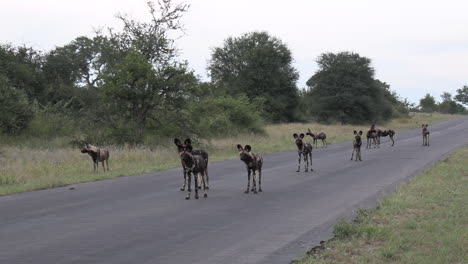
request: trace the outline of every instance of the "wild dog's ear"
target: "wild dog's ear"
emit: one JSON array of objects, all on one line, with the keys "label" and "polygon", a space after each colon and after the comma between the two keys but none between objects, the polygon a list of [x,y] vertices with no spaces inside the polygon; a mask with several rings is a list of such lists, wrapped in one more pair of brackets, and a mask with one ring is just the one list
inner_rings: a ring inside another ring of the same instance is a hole
[{"label": "wild dog's ear", "polygon": [[302,139],[303,139],[305,135],[303,134],[305,133],[301,133],[299,137]]},{"label": "wild dog's ear", "polygon": [[191,142],[190,138],[187,138],[184,142],[185,145],[191,145],[192,142]]},{"label": "wild dog's ear", "polygon": [[305,134],[308,135],[312,135],[312,133],[310,129],[307,130],[309,131]]},{"label": "wild dog's ear", "polygon": [[423,123],[422,125],[423,129],[425,126]]},{"label": "wild dog's ear", "polygon": [[243,147],[239,144],[237,146],[238,151],[243,151]]},{"label": "wild dog's ear", "polygon": [[250,152],[251,150],[251,146],[249,145],[247,145],[244,147],[246,151]]},{"label": "wild dog's ear", "polygon": [[428,124],[426,124],[426,129],[428,126]]},{"label": "wild dog's ear", "polygon": [[362,135],[364,133],[361,131],[359,131],[359,135]]},{"label": "wild dog's ear", "polygon": [[183,144],[182,143],[178,138],[177,138],[174,139],[174,144],[178,146]]},{"label": "wild dog's ear", "polygon": [[356,129],[355,131],[354,129],[354,135],[358,134],[357,133]]},{"label": "wild dog's ear", "polygon": [[293,136],[296,140],[298,138],[298,134],[296,133],[294,133]]}]

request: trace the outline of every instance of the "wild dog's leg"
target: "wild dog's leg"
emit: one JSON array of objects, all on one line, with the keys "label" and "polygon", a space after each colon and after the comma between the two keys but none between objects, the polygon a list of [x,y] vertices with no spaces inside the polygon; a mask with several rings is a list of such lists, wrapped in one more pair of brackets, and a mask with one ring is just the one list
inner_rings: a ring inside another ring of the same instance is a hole
[{"label": "wild dog's leg", "polygon": [[314,171],[313,170],[312,163],[312,150],[310,153],[310,172]]},{"label": "wild dog's leg", "polygon": [[429,143],[429,134],[427,134],[427,146],[431,145]]},{"label": "wild dog's leg", "polygon": [[200,175],[201,174],[198,173],[194,174],[194,183],[195,195],[195,199],[199,199],[198,192],[198,191],[200,187],[198,183],[199,177],[200,179]]},{"label": "wild dog's leg", "polygon": [[201,189],[202,188],[201,183],[202,181],[202,177],[199,173],[198,176],[198,181],[200,184],[198,185],[198,189]]},{"label": "wild dog's leg", "polygon": [[262,192],[261,184],[262,172],[261,168],[258,169],[259,178],[258,183],[259,181],[259,190],[257,191]]},{"label": "wild dog's leg", "polygon": [[304,162],[305,172],[308,172],[308,164],[309,166],[308,158],[308,154],[306,151],[303,156],[304,156]]},{"label": "wild dog's leg", "polygon": [[394,140],[392,135],[390,135],[390,138],[392,142],[392,146],[394,146]]},{"label": "wild dog's leg", "polygon": [[[351,157],[351,162],[353,160],[354,152],[356,151],[356,147],[353,146],[352,156]],[[357,153],[356,154],[357,156]]]},{"label": "wild dog's leg", "polygon": [[208,168],[206,168],[205,172],[205,176],[206,180],[205,178],[206,182],[206,189],[209,190],[209,179],[208,172]]},{"label": "wild dog's leg", "polygon": [[206,198],[208,197],[207,192],[208,188],[206,183],[207,181],[207,171],[206,168],[204,172],[202,172],[203,185],[204,195],[205,199]]},{"label": "wild dog's leg", "polygon": [[302,156],[301,158],[301,154],[299,151],[298,156],[299,156],[298,161],[298,168],[297,172],[300,172],[300,168],[301,160]]},{"label": "wild dog's leg", "polygon": [[187,195],[185,199],[187,200],[190,199],[191,191],[191,172],[189,172],[191,171],[187,172],[186,177],[187,175],[187,184],[188,182],[187,191]]},{"label": "wild dog's leg", "polygon": [[251,170],[253,171],[252,179],[253,183],[252,181],[252,187],[251,192],[252,190],[255,194],[257,193],[256,184],[256,171],[255,169]]},{"label": "wild dog's leg", "polygon": [[325,148],[327,148],[328,143],[327,143],[326,139],[322,140],[324,141]]},{"label": "wild dog's leg", "polygon": [[[357,152],[358,150],[358,152],[356,156],[359,155],[359,161],[362,161],[361,156],[361,150],[359,146]],[[357,156],[356,159],[357,161]]]},{"label": "wild dog's leg", "polygon": [[106,161],[107,171],[109,171],[109,167],[108,160],[107,158]]},{"label": "wild dog's leg", "polygon": [[248,182],[246,191],[243,193],[249,193],[250,183],[250,176],[251,172],[249,168],[247,168],[248,176],[247,174],[248,178]]},{"label": "wild dog's leg", "polygon": [[181,185],[180,191],[185,191],[186,184],[187,180],[187,172],[185,167],[183,163],[181,161],[183,172],[184,181],[182,187]]}]

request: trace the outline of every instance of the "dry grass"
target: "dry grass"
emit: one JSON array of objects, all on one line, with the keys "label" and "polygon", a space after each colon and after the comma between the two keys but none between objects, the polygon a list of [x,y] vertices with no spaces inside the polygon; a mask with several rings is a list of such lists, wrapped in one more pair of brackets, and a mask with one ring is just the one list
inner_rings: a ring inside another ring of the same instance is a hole
[{"label": "dry grass", "polygon": [[[56,187],[74,183],[90,181],[161,170],[179,166],[180,162],[170,138],[165,142],[161,142],[161,146],[151,149],[143,147],[131,148],[126,147],[122,148],[110,147],[110,173],[92,173],[92,162],[88,155],[80,153],[78,149],[67,147],[20,147],[8,145],[0,146],[0,195],[9,194],[24,191]],[[265,127],[266,133],[261,136],[253,134],[247,135],[239,135],[234,137],[213,139],[205,142],[203,147],[210,153],[210,161],[221,160],[237,157],[236,144],[251,144],[254,152],[265,153],[295,149],[291,133],[298,132],[306,132],[308,127],[315,132],[322,131],[327,133],[327,141],[331,144],[351,140],[353,129],[365,131],[368,127],[343,125],[328,125],[291,123],[287,124],[269,125]],[[399,131],[418,127],[423,123],[432,124],[458,117],[454,115],[435,114],[414,114],[409,118],[395,119],[384,126]],[[39,145],[36,139],[31,139],[35,146]]]},{"label": "dry grass", "polygon": [[301,263],[307,264],[312,263],[468,263],[468,196],[468,148],[464,148],[440,163],[432,169],[412,179],[409,184],[402,187],[394,194],[379,203],[379,210],[366,210],[359,214],[357,221],[341,221],[335,227],[336,239],[327,243],[327,250],[318,255],[305,258]]}]

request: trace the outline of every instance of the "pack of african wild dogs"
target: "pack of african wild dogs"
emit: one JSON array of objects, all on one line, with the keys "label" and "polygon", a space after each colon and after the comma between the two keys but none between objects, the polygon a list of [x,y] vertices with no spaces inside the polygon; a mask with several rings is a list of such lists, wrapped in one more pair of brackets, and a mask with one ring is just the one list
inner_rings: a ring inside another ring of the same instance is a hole
[{"label": "pack of african wild dogs", "polygon": [[[206,151],[199,149],[193,149],[192,142],[188,137],[183,143],[180,139],[176,138],[174,140],[181,162],[184,182],[180,189],[182,191],[188,190],[185,199],[190,199],[192,191],[192,177],[194,181],[195,200],[199,198],[199,190],[203,190],[203,197],[207,198],[209,189],[208,160],[209,155]],[[262,176],[263,158],[260,154],[252,152],[252,146],[239,144],[236,146],[239,153],[240,160],[245,164],[247,171],[247,187],[244,193],[251,192],[255,194],[262,191]],[[314,133],[310,129],[305,133],[293,133],[294,142],[297,148],[298,156],[298,167],[297,172],[300,172],[301,166],[301,160],[304,160],[304,172],[313,171],[312,164],[312,154],[313,148],[318,148],[318,140],[322,141],[322,148],[327,148],[327,136],[324,132]],[[110,155],[109,151],[90,144],[87,142],[81,150],[82,153],[87,153],[92,159],[94,172],[98,171],[99,162],[101,162],[104,172],[109,170],[109,166],[108,162]],[[381,138],[388,136],[392,143],[391,146],[395,145],[395,131],[390,129],[386,130],[376,129],[374,122],[366,134],[367,141],[366,148],[380,148]],[[354,130],[353,147],[351,160],[362,161],[361,153],[362,139],[363,132]],[[422,128],[423,146],[429,146],[429,131],[428,124],[423,124]],[[310,136],[312,143],[306,143],[306,136]]]}]

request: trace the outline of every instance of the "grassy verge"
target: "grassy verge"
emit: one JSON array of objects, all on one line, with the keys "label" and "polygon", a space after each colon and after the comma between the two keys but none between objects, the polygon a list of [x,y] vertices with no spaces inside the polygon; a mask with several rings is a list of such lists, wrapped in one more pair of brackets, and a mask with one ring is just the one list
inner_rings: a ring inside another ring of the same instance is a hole
[{"label": "grassy verge", "polygon": [[468,161],[468,147],[453,154],[430,170],[415,177],[406,185],[402,187],[394,194],[381,201],[376,210],[361,210],[354,221],[340,221],[335,227],[335,239],[326,242],[326,250],[312,256],[308,256],[300,262],[304,264],[311,263],[468,263]]},{"label": "grassy verge", "polygon": [[[154,148],[143,147],[129,148],[109,147],[111,155],[109,162],[111,171],[107,173],[92,174],[92,164],[88,155],[80,153],[78,149],[63,146],[67,139],[59,138],[45,142],[35,138],[28,139],[20,144],[7,144],[12,139],[4,138],[0,144],[0,195],[4,195],[18,192],[63,186],[69,184],[162,170],[179,166],[180,162],[171,138]],[[237,157],[237,151],[235,146],[239,143],[253,145],[253,152],[264,153],[295,149],[291,133],[298,132],[306,132],[308,127],[315,132],[322,131],[327,133],[327,139],[330,144],[351,140],[353,129],[364,130],[368,128],[363,126],[335,125],[322,125],[314,123],[305,124],[299,123],[269,125],[265,127],[266,134],[262,136],[252,134],[248,135],[240,135],[233,137],[212,139],[204,143],[204,147],[210,154],[210,161],[217,161]],[[395,119],[384,126],[396,130],[398,139],[398,131],[420,127],[422,123],[432,124],[458,117],[454,115],[432,114],[413,114],[408,118]]]}]

